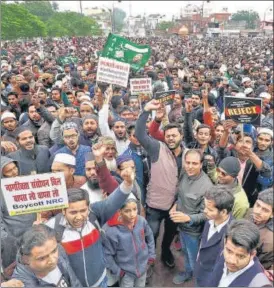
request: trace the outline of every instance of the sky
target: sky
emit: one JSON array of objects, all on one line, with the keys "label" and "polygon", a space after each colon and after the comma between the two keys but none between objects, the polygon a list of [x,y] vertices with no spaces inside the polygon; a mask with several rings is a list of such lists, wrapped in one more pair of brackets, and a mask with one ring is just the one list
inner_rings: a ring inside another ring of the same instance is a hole
[{"label": "sky", "polygon": [[[123,1],[119,4],[118,1],[82,1],[82,5],[83,9],[86,8],[99,7],[103,8],[103,7],[112,9],[113,6],[122,8],[129,16],[130,6],[131,5],[132,16],[148,14],[155,14],[157,13],[166,15],[167,19],[171,19],[173,15],[180,15],[180,9],[187,5],[189,3],[197,5],[199,7],[201,7],[203,1]],[[205,2],[204,7],[211,8],[213,13],[216,12],[221,12],[222,8],[228,8],[228,12],[233,13],[239,10],[253,10],[258,12],[260,16],[261,20],[263,20],[265,11],[267,11],[266,16],[266,20],[273,20],[273,12],[269,11],[269,9],[273,9],[273,1],[258,1],[210,1],[210,3]],[[57,1],[59,5],[60,11],[68,10],[80,12],[80,6],[79,1]]]}]

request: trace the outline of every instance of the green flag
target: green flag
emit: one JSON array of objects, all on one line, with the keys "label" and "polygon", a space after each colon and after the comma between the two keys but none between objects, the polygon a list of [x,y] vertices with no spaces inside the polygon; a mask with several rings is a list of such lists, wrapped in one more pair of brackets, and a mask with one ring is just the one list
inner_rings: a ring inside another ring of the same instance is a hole
[{"label": "green flag", "polygon": [[65,66],[63,65],[74,63],[74,64],[78,63],[78,59],[77,57],[69,56],[60,56],[57,61],[60,65]]},{"label": "green flag", "polygon": [[110,33],[108,37],[101,56],[119,61],[130,64],[132,69],[137,70],[143,67],[148,61],[150,57],[151,53],[151,49],[149,45],[139,45],[132,42],[120,36],[116,35]]}]

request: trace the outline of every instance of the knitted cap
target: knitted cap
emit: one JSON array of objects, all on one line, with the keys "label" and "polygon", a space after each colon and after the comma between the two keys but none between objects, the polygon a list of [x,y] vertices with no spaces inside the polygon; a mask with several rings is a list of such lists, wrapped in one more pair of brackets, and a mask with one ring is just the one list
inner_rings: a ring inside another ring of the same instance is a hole
[{"label": "knitted cap", "polygon": [[239,160],[237,158],[230,156],[231,157],[227,157],[221,161],[218,167],[222,169],[229,175],[235,178],[237,177],[239,173],[241,168],[240,165]]}]

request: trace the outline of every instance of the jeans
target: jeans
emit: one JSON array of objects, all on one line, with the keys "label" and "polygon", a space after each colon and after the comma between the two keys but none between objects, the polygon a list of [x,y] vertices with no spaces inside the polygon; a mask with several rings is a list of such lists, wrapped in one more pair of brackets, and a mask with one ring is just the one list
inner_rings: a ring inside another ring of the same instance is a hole
[{"label": "jeans", "polygon": [[107,288],[108,286],[107,285],[108,279],[106,275],[105,277],[100,284],[99,287],[103,288]]},{"label": "jeans", "polygon": [[193,273],[199,249],[200,241],[200,236],[193,236],[184,232],[180,231],[179,236],[180,234],[180,237],[181,245],[184,246],[183,252],[184,260],[185,272],[189,273]]},{"label": "jeans", "polygon": [[145,273],[139,278],[133,276],[126,273],[120,280],[120,287],[145,287],[146,285],[146,277],[147,273]]},{"label": "jeans", "polygon": [[155,244],[156,245],[159,234],[160,226],[163,219],[165,220],[164,227],[164,232],[162,244],[162,256],[166,251],[170,251],[170,246],[177,232],[177,224],[173,222],[170,218],[169,213],[169,211],[167,211],[151,208],[147,206],[146,213],[146,215],[147,221],[152,231],[154,236]]}]

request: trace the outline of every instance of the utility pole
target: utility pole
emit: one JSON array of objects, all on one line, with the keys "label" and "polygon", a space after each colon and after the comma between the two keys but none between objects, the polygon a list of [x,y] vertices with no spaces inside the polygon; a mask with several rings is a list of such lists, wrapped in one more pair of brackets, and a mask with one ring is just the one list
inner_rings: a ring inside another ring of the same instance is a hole
[{"label": "utility pole", "polygon": [[80,7],[80,11],[81,15],[83,15],[82,6],[82,1],[81,0],[79,1]]}]

